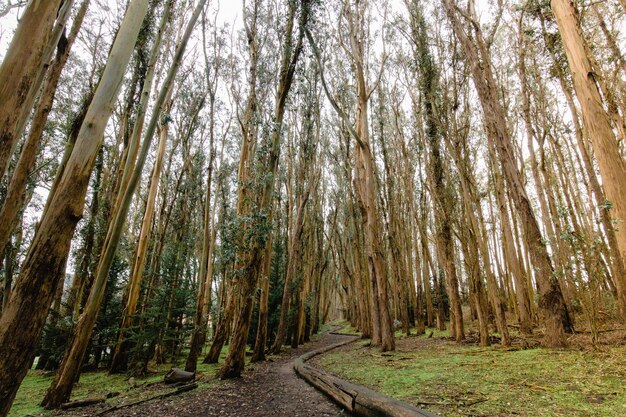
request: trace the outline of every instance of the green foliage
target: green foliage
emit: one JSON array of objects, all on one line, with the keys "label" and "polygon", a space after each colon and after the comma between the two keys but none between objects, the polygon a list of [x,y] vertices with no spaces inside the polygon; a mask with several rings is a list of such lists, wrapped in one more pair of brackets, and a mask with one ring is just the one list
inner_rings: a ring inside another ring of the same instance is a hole
[{"label": "green foliage", "polygon": [[600,206],[600,209],[607,210],[609,210],[613,208],[613,202],[609,200],[605,200]]},{"label": "green foliage", "polygon": [[70,318],[60,316],[59,312],[52,309],[50,311],[49,321],[45,324],[43,332],[37,351],[39,358],[36,367],[43,370],[55,370],[59,365],[63,356],[67,342],[70,338],[72,330],[74,324]]},{"label": "green foliage", "polygon": [[[270,266],[270,289],[268,299],[268,308],[269,314],[267,324],[267,333],[268,339],[266,342],[268,346],[272,343],[280,320],[280,309],[284,285],[284,277],[287,265],[287,235],[281,228],[281,217],[277,215],[275,221],[275,231],[272,249],[272,254]],[[254,344],[258,326],[258,303],[256,303],[248,339],[248,344]]]}]

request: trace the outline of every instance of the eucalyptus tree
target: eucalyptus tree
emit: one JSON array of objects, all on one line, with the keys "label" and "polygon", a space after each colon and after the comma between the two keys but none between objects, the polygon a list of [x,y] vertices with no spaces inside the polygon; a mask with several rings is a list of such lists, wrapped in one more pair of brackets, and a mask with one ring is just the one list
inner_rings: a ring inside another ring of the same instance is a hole
[{"label": "eucalyptus tree", "polygon": [[[34,354],[35,343],[41,332],[52,299],[60,280],[74,230],[82,214],[88,180],[101,143],[104,130],[109,117],[143,20],[149,5],[147,0],[134,0],[130,5],[119,30],[102,77],[77,138],[72,154],[68,161],[55,193],[51,195],[48,209],[44,213],[24,263],[12,298],[0,318],[0,348],[5,353],[0,359],[0,385],[4,387],[0,395],[0,414],[7,414],[19,386],[27,371]],[[32,1],[33,7],[40,3]],[[28,327],[24,328],[24,323],[29,323]]]},{"label": "eucalyptus tree", "polygon": [[[465,338],[464,328],[455,258],[452,228],[454,201],[454,192],[452,186],[446,183],[445,170],[442,153],[443,140],[449,134],[444,127],[449,117],[445,112],[442,102],[442,95],[439,77],[439,70],[428,45],[428,35],[426,23],[421,10],[422,6],[418,0],[406,4],[409,10],[411,34],[414,45],[414,59],[419,76],[418,81],[422,99],[425,124],[425,132],[430,153],[428,175],[430,182],[430,189],[435,202],[434,213],[437,225],[437,253],[445,272],[446,286],[450,302],[450,334],[459,342]],[[479,308],[479,314],[487,314]]]},{"label": "eucalyptus tree", "polygon": [[[300,291],[302,284],[301,279],[303,266],[302,262],[305,251],[303,239],[307,203],[317,184],[315,163],[318,150],[317,143],[319,139],[315,132],[314,107],[316,103],[315,98],[317,91],[311,91],[316,86],[310,85],[302,87],[305,91],[303,99],[302,125],[297,140],[296,150],[290,146],[289,165],[292,174],[288,180],[294,182],[288,186],[290,207],[290,217],[295,214],[291,227],[288,251],[289,255],[284,283],[283,293],[280,311],[280,318],[274,342],[271,349],[275,353],[279,352],[286,338],[288,325],[287,321],[293,295]],[[292,337],[292,347],[298,344],[298,334]],[[294,157],[297,153],[297,161],[293,161]],[[291,126],[298,125],[296,120]]]},{"label": "eucalyptus tree", "polygon": [[[46,70],[47,62],[59,40],[72,3],[72,0],[53,0],[45,2],[30,1],[20,19],[19,24],[0,67],[0,178],[4,177],[13,151],[20,137]],[[56,22],[58,27],[54,30]]]},{"label": "eucalyptus tree", "polygon": [[[124,312],[124,316],[118,332],[118,341],[115,347],[111,361],[110,371],[115,372],[124,367],[122,356],[123,345],[125,333],[130,325],[132,317],[135,313],[139,295],[140,286],[145,260],[148,238],[153,219],[154,207],[168,135],[168,124],[164,123],[160,128],[159,142],[157,156],[150,180],[150,187],[143,220],[138,242],[129,284],[127,302]],[[167,25],[173,2],[168,2],[166,6],[153,44],[147,69],[143,84],[138,119],[133,128],[133,133],[129,142],[129,151],[126,158],[126,165],[129,169],[134,166],[135,158],[138,148],[140,131],[142,131],[147,104],[151,92],[155,69],[162,45],[161,40]],[[122,190],[127,186],[130,170],[125,167],[120,184]],[[170,96],[165,99],[166,107],[171,108],[171,89]]]},{"label": "eucalyptus tree", "polygon": [[[368,103],[380,80],[387,56],[383,56],[377,78],[372,81],[368,72],[370,63],[368,61],[372,46],[369,30],[371,16],[371,6],[368,1],[354,2],[347,0],[340,3],[339,28],[338,39],[352,64],[353,74],[356,84],[356,99],[357,107],[354,127],[346,113],[332,96],[322,70],[320,76],[327,97],[349,130],[351,136],[357,143],[355,150],[355,175],[354,184],[360,211],[370,278],[370,285],[373,297],[372,310],[372,345],[381,347],[383,351],[396,349],[388,301],[389,296],[387,270],[387,261],[384,255],[382,219],[378,199],[377,170],[369,137]],[[319,65],[323,68],[320,53],[311,33],[307,31],[307,35]]]},{"label": "eucalyptus tree", "polygon": [[[30,129],[22,146],[16,166],[11,176],[6,196],[0,210],[0,253],[3,253],[16,223],[19,211],[23,208],[26,195],[27,181],[33,171],[38,154],[37,149],[41,142],[48,117],[55,99],[56,92],[63,70],[68,59],[73,45],[77,38],[89,5],[90,0],[83,0],[76,14],[70,31],[67,37],[63,34],[60,40],[55,59],[51,64],[42,87],[41,93],[33,115]],[[0,266],[3,261],[0,257]]]},{"label": "eucalyptus tree", "polygon": [[[226,62],[223,56],[225,41],[214,20],[212,32],[207,33],[206,24],[206,17],[204,15],[202,33],[209,112],[208,128],[209,144],[209,158],[207,170],[206,188],[203,215],[202,245],[198,278],[198,288],[194,329],[190,343],[190,348],[185,367],[186,371],[192,372],[196,370],[198,356],[206,338],[207,324],[212,298],[213,271],[215,248],[217,233],[215,225],[215,220],[218,198],[214,195],[212,204],[211,192],[216,154],[215,143],[218,99],[217,95]],[[231,123],[230,116],[221,139],[220,166],[223,162],[224,146]]]},{"label": "eucalyptus tree", "polygon": [[[532,262],[539,292],[539,302],[546,328],[544,343],[548,346],[556,347],[565,345],[565,331],[571,331],[572,324],[558,280],[555,274],[551,257],[545,247],[545,241],[537,219],[525,188],[522,176],[516,163],[512,139],[507,124],[504,110],[495,93],[498,89],[493,72],[489,50],[481,29],[473,12],[462,16],[455,1],[443,0],[443,4],[455,35],[463,48],[483,110],[484,118],[484,125],[490,148],[496,152],[515,208],[520,218],[522,230]],[[461,19],[469,19],[468,23],[464,25]]]},{"label": "eucalyptus tree", "polygon": [[[603,106],[604,101],[600,93],[596,76],[596,71],[589,56],[588,49],[580,27],[580,17],[576,6],[573,2],[566,0],[552,0],[550,4],[558,25],[560,34],[571,71],[574,89],[580,105],[583,122],[591,141],[602,179],[602,185],[617,222],[622,222],[626,220],[626,192],[623,185],[626,181],[626,164],[619,150],[618,142],[609,117],[606,110]],[[615,229],[616,243],[619,249],[623,264],[626,257],[626,228],[620,227]],[[620,309],[625,313],[626,276],[619,274],[615,279],[620,301]]]},{"label": "eucalyptus tree", "polygon": [[[263,117],[259,113],[259,96],[264,97],[264,91],[259,89],[259,63],[261,56],[262,37],[265,33],[259,27],[258,22],[263,16],[264,9],[262,0],[253,0],[253,5],[243,2],[243,15],[245,38],[247,42],[248,63],[247,80],[247,95],[242,114],[239,114],[240,108],[240,91],[237,95],[238,116],[241,132],[241,144],[237,175],[238,186],[237,193],[237,220],[243,222],[239,233],[231,243],[236,247],[236,258],[234,262],[236,274],[233,281],[229,285],[230,291],[227,300],[224,304],[224,311],[210,349],[204,361],[206,363],[217,363],[221,350],[229,335],[238,302],[243,298],[243,302],[251,303],[250,297],[256,286],[255,275],[241,282],[247,286],[239,290],[240,276],[244,274],[241,267],[244,256],[248,255],[250,245],[256,232],[250,223],[254,200],[252,183],[253,179],[255,155],[258,144],[258,121]],[[243,328],[237,331],[246,333],[239,336],[241,345],[236,349],[244,351],[247,338],[249,319],[252,309],[250,304],[246,317],[236,317],[241,321]],[[256,267],[260,268],[260,263],[257,259]],[[244,231],[248,232],[252,236],[245,236]],[[239,292],[233,292],[236,288]]]},{"label": "eucalyptus tree", "polygon": [[196,22],[206,3],[206,0],[200,0],[195,9],[180,40],[155,104],[153,113],[134,167],[126,189],[120,191],[119,207],[115,210],[102,251],[94,281],[86,306],[76,326],[72,340],[68,347],[62,363],[49,390],[44,398],[43,405],[49,408],[57,407],[69,399],[70,394],[80,372],[80,368],[97,315],[105,293],[107,279],[125,221],[129,206],[143,168],[150,145],[157,126],[162,117],[160,112],[168,96]]},{"label": "eucalyptus tree", "polygon": [[[261,155],[258,174],[261,180],[256,193],[252,193],[247,184],[240,188],[238,194],[238,213],[253,214],[253,218],[261,219],[266,218],[271,205],[276,172],[280,155],[283,119],[285,114],[287,101],[293,81],[296,69],[303,47],[304,31],[308,23],[311,4],[309,0],[290,0],[284,29],[284,35],[279,69],[272,128],[270,134],[267,152]],[[253,307],[253,295],[258,284],[263,256],[267,242],[267,233],[263,224],[253,224],[251,248],[244,248],[238,255],[238,264],[237,269],[241,271],[242,276],[238,287],[240,308],[234,322],[233,335],[226,360],[220,372],[223,377],[238,377],[245,366],[245,350]],[[250,21],[246,26],[246,31],[249,42],[250,61],[254,63],[258,56],[257,20],[259,3],[255,1]],[[251,124],[253,115],[256,111],[256,97],[249,95],[248,104],[242,125],[242,131],[245,139],[248,134],[256,134]],[[242,157],[240,161],[240,181],[244,182],[250,179],[250,167],[244,166],[248,161],[248,151],[242,148]],[[255,85],[251,85],[249,94],[254,94]],[[256,76],[251,68],[250,80]]]}]

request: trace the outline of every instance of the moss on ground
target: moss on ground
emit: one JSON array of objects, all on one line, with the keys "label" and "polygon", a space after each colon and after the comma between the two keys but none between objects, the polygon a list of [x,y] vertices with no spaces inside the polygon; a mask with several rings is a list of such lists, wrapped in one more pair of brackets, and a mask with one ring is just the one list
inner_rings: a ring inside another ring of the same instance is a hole
[{"label": "moss on ground", "polygon": [[333,322],[329,324],[329,330],[332,330],[339,333],[359,335],[360,334],[357,330],[352,327],[349,321],[345,320],[339,320]]},{"label": "moss on ground", "polygon": [[[129,376],[122,374],[110,375],[105,371],[88,372],[81,374],[79,383],[75,385],[71,398],[72,401],[105,396],[113,391],[121,394],[106,401],[107,407],[136,401],[173,390],[168,386],[158,385],[151,388],[146,385],[156,382],[162,381],[165,374],[173,367],[184,367],[184,362],[175,364],[150,365],[151,374],[144,378],[135,378],[134,387],[129,384]],[[45,411],[39,404],[43,398],[53,379],[49,372],[31,370],[23,380],[12,407],[9,413],[9,417],[22,417],[32,415],[53,415],[53,412]],[[203,354],[198,363],[197,369],[199,389],[207,388],[216,382],[216,374],[226,355],[227,351],[227,346],[221,351],[220,364],[202,364]]]},{"label": "moss on ground", "polygon": [[460,345],[440,337],[399,337],[396,352],[382,353],[368,347],[366,342],[359,342],[345,348],[324,355],[318,360],[321,366],[349,380],[375,389],[383,393],[446,417],[459,416],[540,416],[560,417],[583,416],[622,417],[626,415],[626,347],[605,347],[603,351],[553,350],[538,348],[522,350],[505,350],[497,346],[486,348]]}]

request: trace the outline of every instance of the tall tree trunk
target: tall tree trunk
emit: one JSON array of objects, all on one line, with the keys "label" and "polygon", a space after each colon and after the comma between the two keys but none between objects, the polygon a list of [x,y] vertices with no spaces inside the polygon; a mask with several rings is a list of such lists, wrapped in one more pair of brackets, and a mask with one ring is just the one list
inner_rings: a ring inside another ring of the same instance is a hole
[{"label": "tall tree trunk", "polygon": [[261,291],[259,305],[259,314],[258,319],[257,334],[254,347],[254,352],[251,360],[254,362],[265,361],[265,353],[267,337],[267,328],[269,313],[269,300],[271,263],[272,245],[273,239],[271,235],[267,244],[263,260],[264,263],[261,278]]},{"label": "tall tree trunk", "polygon": [[[348,128],[351,135],[356,141],[358,145],[355,150],[355,169],[354,184],[362,219],[368,269],[369,269],[374,305],[371,312],[379,312],[379,317],[372,316],[373,330],[372,345],[380,345],[382,351],[395,350],[395,341],[390,311],[386,261],[383,250],[381,217],[378,201],[378,187],[376,175],[376,168],[369,139],[368,112],[368,104],[373,88],[368,87],[365,72],[364,45],[367,41],[363,24],[366,2],[356,4],[356,12],[347,0],[343,10],[347,23],[349,51],[356,81],[356,98],[357,106],[354,129],[345,112],[341,109],[328,89],[322,71],[321,80],[328,99]],[[322,61],[312,36],[307,29],[307,35],[319,65],[323,68]],[[377,325],[380,330],[380,341],[376,337]]]},{"label": "tall tree trunk", "polygon": [[[21,130],[29,114],[43,74],[48,56],[58,41],[53,39],[53,28],[61,6],[65,0],[49,0],[47,1],[30,1],[20,19],[19,24],[0,67],[0,179],[4,177],[10,159],[15,146],[21,134]],[[66,8],[71,5],[66,2]]]},{"label": "tall tree trunk", "polygon": [[[202,253],[200,259],[200,267],[198,275],[199,286],[197,298],[196,314],[192,336],[190,344],[190,350],[186,361],[185,370],[189,372],[195,372],[197,365],[197,361],[206,339],[207,323],[211,305],[211,296],[213,277],[213,255],[216,238],[215,221],[214,221],[217,204],[217,195],[214,199],[213,208],[210,204],[214,154],[213,147],[213,138],[212,127],[210,127],[211,131],[210,136],[210,142],[211,154],[209,162],[206,193],[204,211],[203,240]],[[210,108],[213,115],[213,101]],[[223,148],[224,141],[222,141],[222,154]]]},{"label": "tall tree trunk", "polygon": [[546,330],[544,344],[551,347],[559,347],[565,344],[565,330],[571,331],[571,322],[560,287],[540,229],[525,189],[521,174],[515,160],[515,153],[502,106],[498,100],[497,94],[498,88],[492,71],[487,47],[478,26],[472,23],[474,39],[470,38],[463,28],[457,11],[451,0],[442,0],[457,39],[460,41],[471,69],[473,80],[480,99],[483,110],[485,128],[491,148],[497,151],[509,190],[521,220],[521,225],[535,272],[536,279],[540,294],[539,304],[543,313]]},{"label": "tall tree trunk", "polygon": [[454,203],[452,198],[453,192],[450,186],[445,180],[443,159],[441,153],[441,142],[446,132],[442,131],[443,122],[439,118],[442,112],[441,103],[436,101],[440,94],[440,88],[439,75],[433,58],[428,46],[427,30],[425,21],[421,11],[421,6],[415,0],[408,6],[411,17],[411,29],[416,47],[415,56],[420,77],[419,84],[423,99],[423,104],[426,127],[426,136],[430,150],[428,176],[431,180],[430,190],[436,205],[434,209],[437,231],[437,249],[439,260],[444,267],[450,306],[450,334],[459,342],[465,338],[458,280],[455,263],[453,238],[451,225],[453,213]]},{"label": "tall tree trunk", "polygon": [[4,252],[5,246],[9,240],[18,216],[18,212],[22,209],[26,195],[26,186],[28,178],[32,172],[38,153],[37,149],[39,145],[54,99],[61,73],[67,61],[71,49],[80,29],[89,4],[89,0],[83,0],[75,18],[70,34],[68,38],[63,37],[59,42],[56,58],[49,68],[47,77],[40,98],[33,116],[29,133],[25,140],[22,150],[8,187],[7,194],[0,210],[0,253]]},{"label": "tall tree trunk", "polygon": [[[178,47],[154,107],[155,109],[146,132],[143,144],[127,188],[120,199],[121,205],[114,213],[114,217],[110,224],[102,251],[94,281],[85,309],[78,322],[71,342],[68,346],[62,364],[42,403],[45,408],[55,408],[69,399],[74,384],[80,371],[80,365],[83,361],[88,342],[96,320],[98,312],[104,296],[109,272],[127,215],[131,200],[139,180],[158,121],[161,119],[160,110],[164,104],[183,57],[186,46],[198,17],[203,9],[206,0],[201,0],[196,7]],[[124,40],[126,48],[130,48],[131,52],[143,19],[147,10],[147,1],[141,0],[135,0],[131,3],[127,16],[129,21],[136,26],[133,41]]]},{"label": "tall tree trunk", "polygon": [[150,184],[143,218],[134,258],[133,266],[128,285],[126,305],[123,312],[122,322],[118,331],[118,336],[111,360],[110,372],[114,373],[125,370],[126,366],[126,354],[130,347],[126,340],[126,334],[131,326],[133,317],[136,313],[144,270],[148,244],[154,216],[156,197],[161,177],[161,173],[168,135],[168,125],[167,122],[160,126],[160,136],[157,153],[150,180]]},{"label": "tall tree trunk", "polygon": [[[304,30],[308,21],[310,5],[309,0],[301,2],[299,30],[294,43],[293,32],[297,8],[296,2],[292,0],[289,4],[288,20],[285,28],[279,79],[274,115],[274,124],[270,137],[270,150],[268,158],[263,169],[268,176],[264,185],[256,197],[258,202],[256,210],[268,211],[270,206],[280,152],[281,134],[287,99],[293,82],[297,63],[303,48]],[[240,264],[236,268],[241,270],[239,297],[242,305],[235,318],[235,325],[228,355],[220,372],[222,378],[239,377],[245,365],[245,350],[254,299],[253,294],[256,289],[261,269],[261,264],[266,242],[262,245],[257,240],[253,246],[240,255]],[[252,61],[250,80],[256,82],[256,62],[258,58],[258,44],[256,23],[258,0],[255,0],[255,12],[252,18],[253,25],[247,26],[251,60]],[[256,134],[252,126],[252,117],[256,111],[256,99],[253,85],[251,89],[248,106],[249,114],[242,125],[245,140],[256,140],[247,136]],[[250,209],[242,206],[244,198],[251,198],[249,190],[239,190],[238,214],[249,214]],[[241,161],[245,162],[243,154]]]},{"label": "tall tree trunk", "polygon": [[[121,25],[99,85],[80,131],[72,153],[47,210],[43,216],[23,265],[21,274],[12,299],[0,318],[0,350],[4,352],[0,360],[0,386],[4,387],[0,395],[0,416],[7,413],[32,360],[37,339],[40,334],[53,296],[60,281],[75,227],[82,215],[89,176],[102,141],[104,129],[109,118],[127,65],[130,59],[140,26],[148,8],[148,0],[133,0]],[[42,5],[42,2],[32,2],[31,5]],[[31,24],[28,30],[35,26]]]},{"label": "tall tree trunk", "polygon": [[[626,190],[624,186],[626,182],[626,164],[620,154],[615,134],[611,126],[610,119],[604,107],[596,82],[594,70],[591,63],[585,41],[579,26],[579,14],[573,2],[569,0],[551,0],[551,8],[556,18],[571,72],[575,91],[579,101],[584,125],[590,137],[602,179],[602,185],[614,213],[614,218],[621,222],[626,221]],[[618,275],[615,279],[622,314],[626,314],[625,300],[626,288],[626,276]],[[626,227],[620,227],[615,230],[616,242],[620,252],[623,264],[626,257]]]},{"label": "tall tree trunk", "polygon": [[309,195],[309,190],[307,190],[304,196],[298,196],[299,203],[296,209],[296,218],[292,233],[288,252],[289,256],[284,283],[283,295],[281,305],[279,323],[275,340],[271,348],[272,353],[278,354],[285,340],[287,330],[288,320],[287,321],[292,295],[296,292],[300,292],[299,288],[294,288],[293,282],[300,269],[299,265],[301,262],[302,238],[305,208]]}]

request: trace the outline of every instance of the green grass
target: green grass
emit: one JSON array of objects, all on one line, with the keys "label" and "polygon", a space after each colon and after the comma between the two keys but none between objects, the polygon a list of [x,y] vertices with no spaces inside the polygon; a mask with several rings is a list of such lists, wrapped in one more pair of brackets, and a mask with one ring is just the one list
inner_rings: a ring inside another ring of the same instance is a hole
[{"label": "green grass", "polygon": [[366,347],[366,341],[353,344],[350,350],[326,354],[320,358],[320,365],[344,378],[374,388],[385,394],[408,402],[443,416],[544,416],[548,417],[583,416],[622,417],[626,415],[626,347],[608,347],[605,352],[587,352],[568,350],[531,349],[514,351],[491,348],[466,347],[447,341],[416,336],[399,339],[397,352],[383,353]]},{"label": "green grass", "polygon": [[[43,376],[47,373],[40,371],[31,370],[23,381],[12,407],[9,416],[13,417],[24,416],[31,414],[39,414],[45,412],[38,404],[43,398],[53,379],[53,376]],[[89,372],[82,374],[79,383],[75,385],[71,399],[73,400],[91,398],[104,396],[108,393],[113,392],[119,392],[123,395],[132,392],[128,381],[128,377],[124,375],[109,375],[103,371]],[[163,374],[159,373],[137,381],[139,384],[157,381],[163,379]]]},{"label": "green grass", "polygon": [[[148,390],[143,386],[153,382],[162,381],[165,374],[172,367],[184,367],[184,362],[175,364],[166,364],[158,366],[151,364],[150,369],[155,372],[145,378],[136,378],[136,388],[132,388],[129,383],[129,376],[123,374],[109,375],[106,371],[88,372],[81,374],[79,383],[75,385],[71,398],[71,401],[104,396],[112,392],[120,392],[119,396],[107,400],[107,405],[114,405],[124,402],[129,402],[149,397],[172,389],[168,387],[162,387],[157,390]],[[44,376],[48,373],[41,371],[31,370],[24,379],[16,396],[15,400],[9,413],[9,417],[22,417],[30,415],[50,415],[39,404],[53,380],[53,376]],[[201,355],[197,368],[197,378],[199,389],[207,388],[216,383],[216,374],[227,353],[227,345],[221,352],[219,364],[202,364],[203,355]]]},{"label": "green grass", "polygon": [[332,330],[339,333],[350,334],[358,335],[359,333],[356,329],[352,327],[350,323],[346,320],[339,320],[328,324],[329,330]]}]

